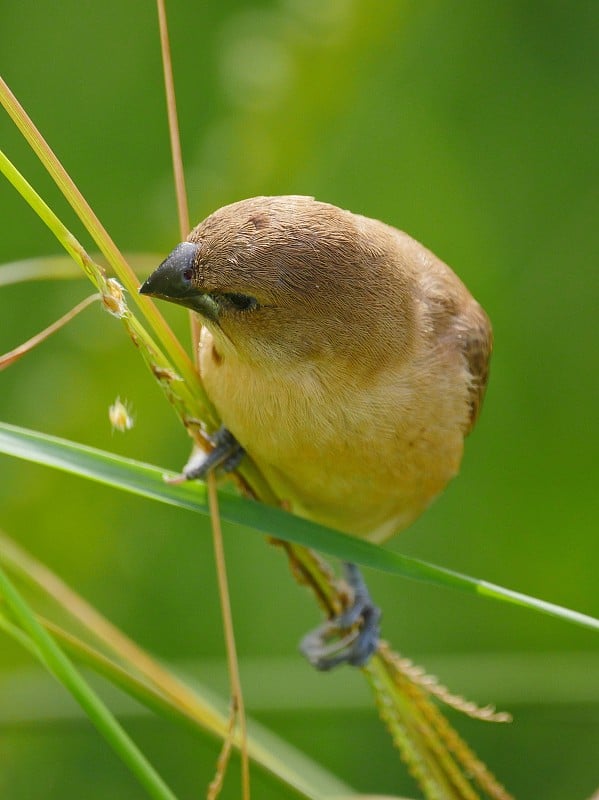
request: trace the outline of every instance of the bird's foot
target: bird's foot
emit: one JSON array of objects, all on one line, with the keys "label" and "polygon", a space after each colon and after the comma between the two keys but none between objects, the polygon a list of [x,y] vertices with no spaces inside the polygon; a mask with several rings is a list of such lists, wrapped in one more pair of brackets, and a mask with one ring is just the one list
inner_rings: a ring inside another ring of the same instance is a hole
[{"label": "bird's foot", "polygon": [[227,472],[233,471],[239,464],[245,452],[230,431],[223,426],[208,438],[215,448],[211,452],[207,453],[200,451],[193,454],[183,469],[182,474],[169,480],[170,483],[182,483],[190,480],[205,479],[209,472],[217,469]]},{"label": "bird's foot", "polygon": [[377,648],[379,640],[381,611],[373,602],[366,585],[356,565],[349,563],[343,563],[346,579],[354,594],[353,602],[342,614],[330,619],[304,637],[300,644],[300,651],[316,669],[326,671],[344,663],[359,667],[364,666]]}]

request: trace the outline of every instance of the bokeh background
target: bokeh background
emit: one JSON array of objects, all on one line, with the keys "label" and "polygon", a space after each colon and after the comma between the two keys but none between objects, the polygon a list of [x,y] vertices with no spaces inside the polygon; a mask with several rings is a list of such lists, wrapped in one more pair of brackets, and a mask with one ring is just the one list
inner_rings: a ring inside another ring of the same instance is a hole
[{"label": "bokeh background", "polygon": [[[195,221],[226,202],[257,194],[304,193],[394,224],[421,240],[455,269],[492,316],[497,341],[486,407],[468,445],[461,475],[423,518],[390,547],[590,614],[599,612],[597,481],[597,275],[599,151],[597,144],[598,6],[592,2],[389,2],[362,0],[172,1],[169,16],[190,206]],[[1,1],[0,60],[2,73],[57,152],[120,247],[129,252],[155,252],[157,261],[178,241],[155,11],[146,2]],[[599,783],[599,655],[593,634],[553,618],[369,572],[371,589],[384,608],[384,632],[394,645],[470,698],[512,710],[516,721],[508,727],[451,719],[517,798],[587,799]],[[206,683],[226,694],[226,677],[210,537],[201,518],[0,456],[0,526],[48,564],[137,640],[164,659],[189,666]],[[314,676],[296,653],[297,639],[319,619],[312,599],[291,580],[283,555],[242,528],[225,529],[238,643],[250,713],[361,791],[419,796],[377,720],[359,677],[348,670]],[[0,377],[0,418],[176,469],[188,456],[188,440],[116,321],[95,307]],[[0,640],[0,795],[5,799],[144,797],[138,786],[87,723],[11,641]],[[125,723],[182,798],[201,796],[212,773],[217,743],[202,744],[159,720],[132,714]],[[82,280],[9,286],[0,290],[0,351],[5,352],[51,322],[90,290]],[[6,182],[0,186],[0,262],[58,253],[56,242]],[[80,228],[7,119],[0,120],[2,146],[74,231]],[[137,426],[125,435],[111,433],[106,411],[117,395],[131,403]],[[278,789],[258,775],[255,796],[277,798]],[[183,313],[164,309],[183,338],[188,334]],[[233,770],[223,797],[238,797]]]}]

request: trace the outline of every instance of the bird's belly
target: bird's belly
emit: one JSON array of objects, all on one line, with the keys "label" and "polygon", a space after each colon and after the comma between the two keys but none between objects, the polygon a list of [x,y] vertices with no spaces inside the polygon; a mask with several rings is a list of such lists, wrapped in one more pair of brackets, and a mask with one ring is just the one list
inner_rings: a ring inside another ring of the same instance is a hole
[{"label": "bird's belly", "polygon": [[312,439],[305,447],[275,463],[268,455],[257,451],[252,455],[275,491],[295,513],[323,524],[372,541],[379,542],[404,529],[420,516],[458,471],[462,453],[462,439],[459,433],[451,441],[437,442],[433,440],[409,445],[396,439],[381,441],[376,433],[366,439],[350,438],[331,446],[326,444],[320,449]]},{"label": "bird's belly", "polygon": [[463,448],[463,430],[466,405],[463,397],[455,398],[437,387],[428,395],[421,385],[416,399],[410,386],[361,390],[355,388],[331,395],[313,375],[295,375],[284,381],[278,376],[270,382],[264,374],[257,375],[240,365],[214,364],[205,358],[202,372],[206,390],[227,427],[254,460],[286,507],[300,515],[331,527],[374,541],[381,541],[406,527],[423,512],[458,470]]}]

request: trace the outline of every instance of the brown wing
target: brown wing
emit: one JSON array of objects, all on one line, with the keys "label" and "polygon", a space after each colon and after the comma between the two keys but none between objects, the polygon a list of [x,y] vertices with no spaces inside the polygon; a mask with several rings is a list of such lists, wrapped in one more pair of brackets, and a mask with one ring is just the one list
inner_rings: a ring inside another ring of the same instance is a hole
[{"label": "brown wing", "polygon": [[465,435],[471,431],[476,421],[482,405],[489,375],[489,364],[493,343],[491,323],[483,309],[472,297],[464,285],[450,269],[432,254],[427,252],[420,278],[420,283],[424,298],[433,342],[459,351],[465,360],[469,374],[468,397],[470,411],[465,430]]},{"label": "brown wing", "polygon": [[481,307],[477,305],[468,309],[467,317],[463,317],[462,321],[467,323],[460,332],[459,340],[461,349],[467,363],[471,376],[471,383],[469,389],[470,417],[469,424],[466,433],[471,431],[479,415],[485,393],[489,375],[489,365],[493,344],[493,336],[490,321]]}]

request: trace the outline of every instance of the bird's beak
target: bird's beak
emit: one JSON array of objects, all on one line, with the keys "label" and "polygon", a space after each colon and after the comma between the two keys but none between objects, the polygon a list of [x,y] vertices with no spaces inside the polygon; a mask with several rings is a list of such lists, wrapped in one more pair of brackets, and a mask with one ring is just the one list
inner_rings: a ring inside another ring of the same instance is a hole
[{"label": "bird's beak", "polygon": [[190,242],[181,242],[148,278],[139,289],[140,293],[182,305],[193,310],[210,319],[215,319],[218,310],[215,302],[211,296],[194,285],[193,280],[194,265],[198,255],[199,249],[198,245]]}]

